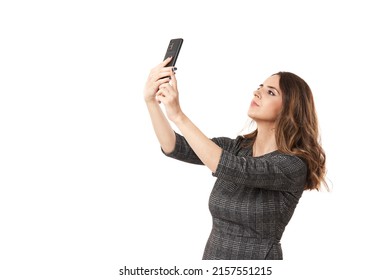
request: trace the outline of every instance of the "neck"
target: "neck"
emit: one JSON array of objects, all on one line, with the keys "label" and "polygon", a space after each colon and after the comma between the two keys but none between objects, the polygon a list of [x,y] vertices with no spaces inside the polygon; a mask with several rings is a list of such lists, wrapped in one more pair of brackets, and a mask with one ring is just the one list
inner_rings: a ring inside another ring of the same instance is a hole
[{"label": "neck", "polygon": [[275,128],[274,130],[275,124],[273,123],[257,123],[257,127],[258,131],[255,141],[253,145],[253,155],[254,157],[261,156],[265,154],[269,153],[278,149],[277,146],[275,136]]}]

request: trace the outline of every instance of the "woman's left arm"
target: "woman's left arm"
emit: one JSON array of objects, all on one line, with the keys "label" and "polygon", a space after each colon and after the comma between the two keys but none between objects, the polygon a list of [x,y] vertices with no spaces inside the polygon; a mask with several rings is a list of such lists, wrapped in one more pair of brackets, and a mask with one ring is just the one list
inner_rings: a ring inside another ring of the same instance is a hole
[{"label": "woman's left arm", "polygon": [[217,169],[218,165],[222,153],[222,149],[205,135],[203,133],[182,111],[180,106],[177,86],[177,82],[174,72],[171,76],[171,82],[160,85],[159,90],[157,93],[157,99],[163,103],[165,107],[168,119],[174,123],[181,132],[193,150],[202,162],[214,173]]}]

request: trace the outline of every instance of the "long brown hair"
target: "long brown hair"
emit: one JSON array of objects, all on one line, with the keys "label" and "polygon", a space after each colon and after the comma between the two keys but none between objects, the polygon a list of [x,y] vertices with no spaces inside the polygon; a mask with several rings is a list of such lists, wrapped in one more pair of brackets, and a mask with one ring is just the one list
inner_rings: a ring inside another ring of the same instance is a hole
[{"label": "long brown hair", "polygon": [[[275,133],[276,143],[279,151],[288,154],[297,156],[304,160],[308,169],[306,181],[305,190],[319,190],[322,184],[328,191],[329,189],[325,180],[326,168],[326,155],[321,145],[317,118],[312,91],[306,82],[298,76],[289,72],[279,72],[275,74],[280,77],[279,85],[282,92],[283,103],[282,110],[276,121]],[[254,141],[257,135],[257,130],[244,136],[246,138]]]}]

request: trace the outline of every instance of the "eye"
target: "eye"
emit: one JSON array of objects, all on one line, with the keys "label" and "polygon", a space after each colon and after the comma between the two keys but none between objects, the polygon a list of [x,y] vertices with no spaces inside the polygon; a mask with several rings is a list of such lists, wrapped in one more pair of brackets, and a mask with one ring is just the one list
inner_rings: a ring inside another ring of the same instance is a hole
[{"label": "eye", "polygon": [[268,94],[272,96],[276,96],[276,95],[273,91],[269,90],[268,89]]}]

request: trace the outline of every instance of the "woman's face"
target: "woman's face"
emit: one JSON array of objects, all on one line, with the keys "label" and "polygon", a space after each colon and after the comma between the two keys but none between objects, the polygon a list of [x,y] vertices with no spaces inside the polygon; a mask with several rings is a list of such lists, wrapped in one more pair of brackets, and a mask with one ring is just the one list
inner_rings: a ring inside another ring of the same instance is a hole
[{"label": "woman's face", "polygon": [[273,75],[265,80],[263,84],[260,85],[258,89],[254,91],[254,98],[253,98],[248,111],[248,116],[254,120],[259,121],[274,122],[281,111],[282,107],[282,93],[279,87],[279,75]]}]

